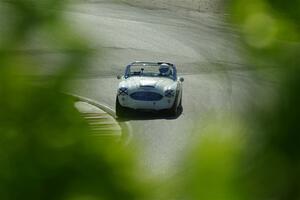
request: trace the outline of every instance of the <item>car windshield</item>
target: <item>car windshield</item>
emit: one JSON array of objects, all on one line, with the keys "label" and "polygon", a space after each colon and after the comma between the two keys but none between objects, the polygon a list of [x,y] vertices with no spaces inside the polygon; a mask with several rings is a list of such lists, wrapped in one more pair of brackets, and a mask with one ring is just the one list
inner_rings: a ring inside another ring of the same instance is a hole
[{"label": "car windshield", "polygon": [[145,63],[134,63],[136,64],[129,65],[126,72],[126,77],[138,76],[155,77],[164,77],[174,79],[176,74],[173,67],[167,64],[163,64]]}]

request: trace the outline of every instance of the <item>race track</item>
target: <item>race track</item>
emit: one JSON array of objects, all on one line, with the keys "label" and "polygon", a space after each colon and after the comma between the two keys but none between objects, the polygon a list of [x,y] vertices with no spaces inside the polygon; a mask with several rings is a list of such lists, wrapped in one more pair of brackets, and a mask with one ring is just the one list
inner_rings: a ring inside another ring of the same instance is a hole
[{"label": "race track", "polygon": [[179,12],[174,12],[166,10],[146,9],[123,4],[102,1],[98,3],[79,3],[71,5],[69,9],[65,11],[66,17],[72,26],[81,34],[85,35],[92,42],[90,47],[94,52],[90,66],[79,76],[73,81],[74,85],[73,91],[79,95],[96,100],[114,108],[116,91],[118,81],[115,76],[123,73],[126,64],[136,60],[145,61],[168,61],[177,64],[179,76],[184,76],[183,113],[177,118],[169,118],[165,116],[155,115],[135,117],[129,120],[133,128],[133,137],[128,147],[137,152],[141,165],[151,174],[162,176],[171,176],[181,164],[180,160],[187,146],[192,142],[205,126],[205,121],[208,117],[212,120],[221,118],[224,113],[228,115],[239,112],[253,102],[253,91],[260,87],[260,83],[254,77],[254,73],[244,64],[242,56],[244,52],[238,42],[238,35],[234,29],[225,22],[220,14],[198,13],[191,15],[185,15]]}]

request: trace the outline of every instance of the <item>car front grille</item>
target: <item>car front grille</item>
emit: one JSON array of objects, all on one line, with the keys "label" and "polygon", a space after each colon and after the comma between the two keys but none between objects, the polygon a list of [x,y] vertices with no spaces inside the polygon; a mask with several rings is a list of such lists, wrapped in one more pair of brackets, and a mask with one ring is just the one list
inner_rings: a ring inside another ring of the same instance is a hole
[{"label": "car front grille", "polygon": [[163,97],[162,95],[154,92],[146,92],[142,91],[140,92],[135,92],[131,94],[130,95],[131,98],[135,100],[144,101],[158,101],[162,99]]}]

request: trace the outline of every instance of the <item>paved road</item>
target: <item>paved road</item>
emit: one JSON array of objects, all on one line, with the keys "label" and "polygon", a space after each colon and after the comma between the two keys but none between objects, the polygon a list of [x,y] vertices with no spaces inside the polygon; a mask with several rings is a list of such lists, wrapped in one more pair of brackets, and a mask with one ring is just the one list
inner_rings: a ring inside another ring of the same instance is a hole
[{"label": "paved road", "polygon": [[170,176],[181,164],[180,159],[186,148],[202,130],[205,126],[205,118],[216,119],[221,118],[223,113],[230,114],[242,111],[248,104],[253,103],[253,91],[260,87],[261,82],[253,77],[253,73],[243,62],[242,56],[243,50],[238,44],[238,37],[235,31],[222,20],[221,16],[204,13],[200,13],[189,16],[164,10],[150,10],[104,1],[100,3],[90,4],[85,3],[72,5],[66,15],[71,25],[77,28],[78,32],[87,36],[92,42],[90,48],[96,50],[88,69],[74,81],[74,91],[80,95],[88,97],[104,103],[113,108],[115,103],[115,93],[118,81],[115,76],[122,73],[126,64],[135,60],[148,61],[162,60],[177,63],[179,74],[184,77],[183,113],[176,119],[156,116],[135,118],[130,120],[134,131],[133,137],[129,147],[136,151],[142,166],[152,174],[162,176]]}]

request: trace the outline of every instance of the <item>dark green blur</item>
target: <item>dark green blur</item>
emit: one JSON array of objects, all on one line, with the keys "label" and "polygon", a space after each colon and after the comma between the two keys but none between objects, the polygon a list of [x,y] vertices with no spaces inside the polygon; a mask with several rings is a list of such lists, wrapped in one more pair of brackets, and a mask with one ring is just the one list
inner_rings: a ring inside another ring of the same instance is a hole
[{"label": "dark green blur", "polygon": [[173,186],[179,191],[178,195],[181,199],[232,200],[292,200],[300,199],[300,108],[299,104],[300,98],[300,30],[299,26],[300,12],[300,2],[296,0],[286,1],[274,0],[233,0],[228,2],[229,21],[235,25],[240,33],[242,43],[249,53],[247,62],[251,65],[250,70],[255,70],[257,75],[268,75],[262,83],[272,85],[273,92],[265,91],[258,91],[253,96],[260,106],[249,105],[246,115],[239,116],[225,115],[220,122],[209,121],[206,129],[201,131],[199,141],[191,150],[185,161],[188,169],[181,173],[180,184]]},{"label": "dark green blur", "polygon": [[[19,199],[38,200],[54,199],[75,200],[144,199],[145,191],[137,174],[133,156],[120,144],[104,141],[100,138],[90,136],[85,122],[75,109],[73,99],[60,92],[69,84],[68,80],[85,67],[90,54],[84,38],[75,35],[62,16],[63,10],[66,2],[59,0],[46,0],[40,1],[28,0],[0,1],[0,156],[0,200],[7,200]],[[40,76],[39,69],[55,67],[51,76]],[[59,58],[54,67],[48,64],[53,55]]]},{"label": "dark green blur", "polygon": [[[131,152],[119,144],[109,142],[89,136],[88,129],[79,114],[74,108],[72,99],[60,93],[69,83],[69,80],[86,66],[91,53],[84,38],[74,34],[59,11],[65,8],[66,2],[57,0],[9,0],[0,2],[0,200],[19,199],[92,200],[99,199],[103,200],[150,199],[153,187],[142,181],[142,175],[138,171],[136,161]],[[221,122],[207,120],[207,127],[200,134],[199,142],[194,143],[184,160],[184,169],[179,169],[178,176],[158,185],[160,199],[243,200],[251,199],[262,200],[300,200],[300,106],[300,75],[300,30],[299,26],[300,14],[300,1],[260,0],[233,0],[227,3],[231,22],[238,27],[244,47],[250,51],[249,63],[258,73],[271,68],[277,72],[273,74],[275,95],[270,95],[269,104],[259,107],[248,107],[247,119],[240,116],[225,115]],[[40,68],[49,67],[50,53],[59,50],[61,58],[56,63],[56,69],[52,76],[42,78],[44,84],[33,84],[34,77],[31,72],[38,72]],[[258,94],[254,98],[260,99],[267,98]]]}]

